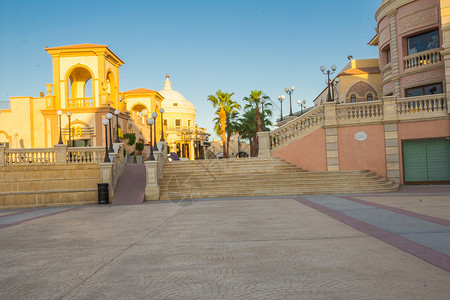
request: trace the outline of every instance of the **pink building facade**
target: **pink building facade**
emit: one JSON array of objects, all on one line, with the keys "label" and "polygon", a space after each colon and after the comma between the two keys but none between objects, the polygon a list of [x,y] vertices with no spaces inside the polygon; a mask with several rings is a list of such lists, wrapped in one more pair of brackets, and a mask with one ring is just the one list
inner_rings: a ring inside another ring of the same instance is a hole
[{"label": "pink building facade", "polygon": [[[305,114],[283,124],[266,136],[262,133],[261,138],[267,138],[270,145],[270,155],[280,157],[310,171],[370,170],[399,184],[450,183],[450,0],[383,0],[374,17],[377,21],[376,36],[368,43],[379,48],[379,78],[376,71],[366,72],[368,77],[361,80],[375,87],[368,92],[378,96],[362,101],[351,101],[351,89],[360,83],[363,67],[352,66],[353,73],[345,74],[349,79],[348,92],[341,84],[340,97],[339,101],[330,102],[320,101],[322,92],[315,102],[315,107]],[[342,84],[345,79],[342,72],[338,75]]]}]

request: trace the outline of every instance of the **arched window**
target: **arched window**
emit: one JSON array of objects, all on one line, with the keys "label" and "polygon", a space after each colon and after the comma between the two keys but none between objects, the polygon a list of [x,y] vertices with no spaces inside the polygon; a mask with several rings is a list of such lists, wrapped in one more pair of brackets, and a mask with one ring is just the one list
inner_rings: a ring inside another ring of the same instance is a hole
[{"label": "arched window", "polygon": [[356,103],[356,95],[354,94],[352,94],[350,98],[351,102],[352,103]]},{"label": "arched window", "polygon": [[371,93],[367,94],[367,101],[373,101],[373,97]]}]

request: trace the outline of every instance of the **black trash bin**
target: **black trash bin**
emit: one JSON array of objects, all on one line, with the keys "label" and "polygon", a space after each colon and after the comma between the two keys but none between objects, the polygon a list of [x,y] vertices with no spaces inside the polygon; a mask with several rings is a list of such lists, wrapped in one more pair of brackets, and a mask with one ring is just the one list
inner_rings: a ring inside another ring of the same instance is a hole
[{"label": "black trash bin", "polygon": [[109,198],[108,183],[99,183],[98,186],[98,204],[109,204]]}]

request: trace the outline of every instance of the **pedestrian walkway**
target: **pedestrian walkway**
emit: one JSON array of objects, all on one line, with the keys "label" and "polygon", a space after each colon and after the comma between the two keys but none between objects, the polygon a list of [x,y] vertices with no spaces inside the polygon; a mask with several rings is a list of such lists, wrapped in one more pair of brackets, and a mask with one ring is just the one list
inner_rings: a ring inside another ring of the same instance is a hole
[{"label": "pedestrian walkway", "polygon": [[119,179],[116,186],[114,196],[112,200],[112,205],[127,205],[140,204],[144,201],[144,197],[146,181],[146,171],[144,163],[137,163],[135,164],[126,164],[126,166],[123,175]]},{"label": "pedestrian walkway", "polygon": [[450,294],[449,243],[450,225],[450,188],[422,187],[384,194],[320,195],[192,199],[176,202],[167,201],[118,206],[104,205],[0,211],[0,295],[1,299],[406,299],[447,299]]}]

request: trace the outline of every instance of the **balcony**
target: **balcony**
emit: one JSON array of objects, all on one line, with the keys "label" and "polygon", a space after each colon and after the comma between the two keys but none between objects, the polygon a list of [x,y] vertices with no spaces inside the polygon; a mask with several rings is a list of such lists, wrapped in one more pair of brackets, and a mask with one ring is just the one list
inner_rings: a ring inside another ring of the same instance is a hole
[{"label": "balcony", "polygon": [[432,66],[438,64],[442,62],[442,57],[440,53],[441,49],[439,48],[434,49],[417,53],[406,56],[403,58],[404,64],[404,70],[407,71],[414,70],[425,67]]},{"label": "balcony", "polygon": [[76,108],[93,107],[94,105],[94,98],[92,97],[85,97],[81,98],[69,98],[68,100],[68,104],[69,108]]}]

